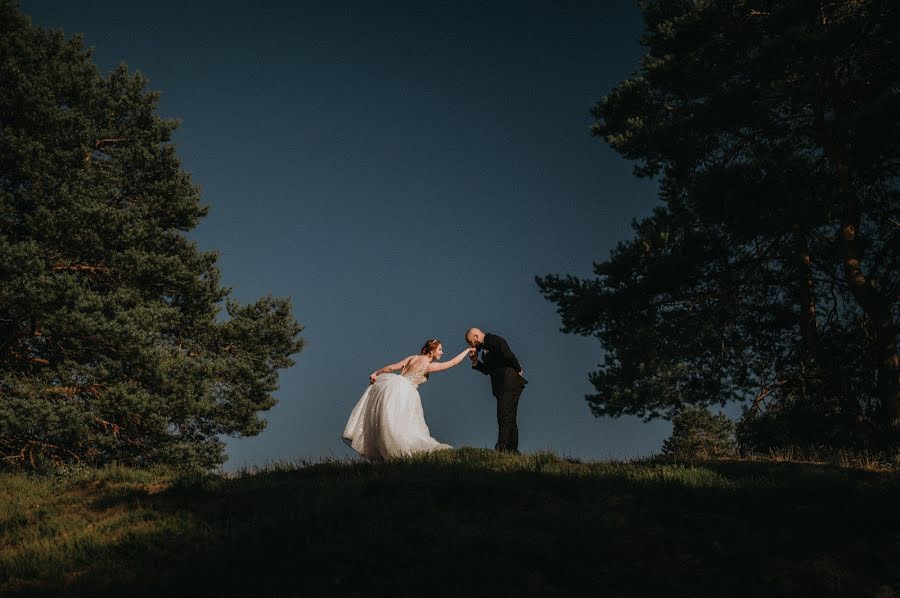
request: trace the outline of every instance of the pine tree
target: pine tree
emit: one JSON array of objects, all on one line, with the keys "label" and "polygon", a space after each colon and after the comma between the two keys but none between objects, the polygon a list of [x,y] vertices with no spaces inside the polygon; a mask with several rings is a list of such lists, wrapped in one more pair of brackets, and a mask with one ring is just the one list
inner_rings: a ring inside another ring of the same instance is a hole
[{"label": "pine tree", "polygon": [[662,449],[663,454],[681,459],[706,459],[733,456],[736,450],[735,431],[735,423],[722,413],[713,416],[706,408],[696,405],[687,405],[673,417],[673,428],[671,436],[665,440]]},{"label": "pine tree", "polygon": [[170,463],[209,468],[225,459],[221,435],[257,435],[265,426],[258,413],[274,406],[279,370],[293,364],[291,356],[303,347],[288,299],[265,297],[250,305],[239,305],[220,284],[216,252],[202,251],[184,235],[201,221],[208,209],[178,159],[170,138],[178,123],[156,116],[159,93],[147,90],[147,79],[121,65],[106,76],[99,73],[81,39],[35,27],[8,0],[0,3],[0,452],[6,463],[33,463],[49,460],[101,464],[115,461],[135,464]]},{"label": "pine tree", "polygon": [[549,276],[537,279],[543,295],[558,305],[565,331],[599,336],[607,355],[592,379],[599,392],[587,398],[596,414],[672,415],[687,403],[707,404],[746,401],[751,411],[782,396],[818,401],[820,410],[838,401],[845,419],[875,421],[889,441],[900,433],[900,359],[897,336],[900,247],[898,180],[900,130],[891,114],[900,107],[900,67],[894,57],[900,42],[900,9],[896,3],[872,0],[858,2],[649,0],[640,3],[647,27],[642,42],[647,51],[638,70],[596,105],[594,133],[636,164],[637,176],[658,178],[663,206],[635,225],[635,238],[619,245],[606,261],[595,265],[595,279]]}]

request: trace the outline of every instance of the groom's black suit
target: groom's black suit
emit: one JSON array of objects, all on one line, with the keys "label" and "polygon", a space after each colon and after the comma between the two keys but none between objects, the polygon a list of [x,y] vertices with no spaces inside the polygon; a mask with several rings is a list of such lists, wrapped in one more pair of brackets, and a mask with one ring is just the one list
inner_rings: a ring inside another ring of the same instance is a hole
[{"label": "groom's black suit", "polygon": [[482,373],[490,376],[491,380],[492,393],[497,400],[497,416],[499,429],[498,440],[496,446],[496,450],[517,452],[518,442],[518,433],[516,418],[518,401],[527,381],[520,373],[522,367],[504,339],[497,335],[485,334],[481,350],[481,360],[477,360],[472,367]]}]

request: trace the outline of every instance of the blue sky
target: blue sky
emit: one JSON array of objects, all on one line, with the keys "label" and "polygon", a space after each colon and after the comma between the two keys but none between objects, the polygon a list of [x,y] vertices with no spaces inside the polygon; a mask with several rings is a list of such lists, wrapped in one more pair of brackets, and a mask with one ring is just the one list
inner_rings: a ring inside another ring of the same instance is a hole
[{"label": "blue sky", "polygon": [[[638,66],[641,19],[633,2],[314,2],[153,2],[25,0],[20,7],[36,24],[83,34],[103,72],[122,61],[149,76],[151,88],[162,91],[160,114],[183,119],[174,139],[184,166],[211,206],[210,216],[191,235],[203,248],[219,250],[223,281],[245,303],[265,294],[291,297],[307,343],[293,368],[283,372],[278,405],[266,414],[268,428],[258,437],[229,440],[229,468],[274,461],[352,455],[339,435],[372,370],[416,351],[427,338],[441,337],[448,357],[462,349],[465,329],[473,325],[504,336],[523,364],[529,383],[519,407],[520,449],[528,451],[547,449],[582,458],[629,458],[657,452],[670,429],[668,422],[593,418],[583,396],[593,390],[586,376],[603,357],[597,340],[561,334],[555,307],[540,296],[532,277],[549,273],[587,275],[618,241],[630,237],[630,219],[648,214],[656,200],[654,183],[633,178],[630,165],[589,133],[591,106]],[[492,447],[496,439],[495,403],[487,379],[463,365],[432,377],[421,389],[427,421],[435,438],[456,446]]]}]

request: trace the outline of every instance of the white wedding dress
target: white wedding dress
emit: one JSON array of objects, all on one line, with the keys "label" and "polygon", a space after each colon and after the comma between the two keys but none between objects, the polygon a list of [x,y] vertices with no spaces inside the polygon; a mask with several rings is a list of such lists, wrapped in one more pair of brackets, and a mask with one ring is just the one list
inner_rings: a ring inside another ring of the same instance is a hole
[{"label": "white wedding dress", "polygon": [[418,386],[426,381],[425,369],[400,375],[394,374],[381,374],[366,390],[352,411],[342,436],[347,443],[362,456],[371,459],[382,459],[444,449],[452,449],[450,445],[441,443],[433,438],[425,421]]}]

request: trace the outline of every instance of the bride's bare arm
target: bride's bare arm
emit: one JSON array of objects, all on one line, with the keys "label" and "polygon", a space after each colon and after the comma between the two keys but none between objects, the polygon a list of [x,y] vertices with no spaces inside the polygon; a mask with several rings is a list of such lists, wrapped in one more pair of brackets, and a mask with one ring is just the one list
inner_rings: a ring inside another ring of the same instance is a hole
[{"label": "bride's bare arm", "polygon": [[451,360],[444,362],[433,362],[429,364],[426,370],[427,373],[432,373],[442,371],[453,367],[457,365],[474,351],[475,349],[467,348]]},{"label": "bride's bare arm", "polygon": [[385,373],[389,373],[395,371],[400,370],[408,364],[410,360],[416,356],[410,356],[400,361],[392,364],[387,365],[380,369],[373,372],[370,376],[370,383],[374,383],[374,382],[378,375]]}]

